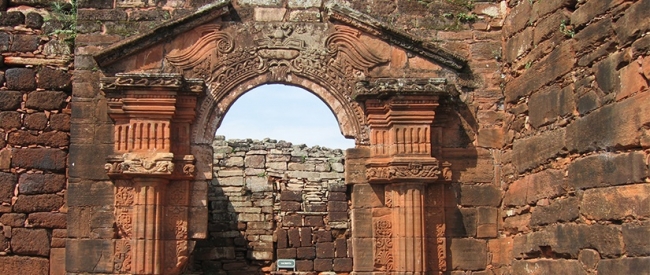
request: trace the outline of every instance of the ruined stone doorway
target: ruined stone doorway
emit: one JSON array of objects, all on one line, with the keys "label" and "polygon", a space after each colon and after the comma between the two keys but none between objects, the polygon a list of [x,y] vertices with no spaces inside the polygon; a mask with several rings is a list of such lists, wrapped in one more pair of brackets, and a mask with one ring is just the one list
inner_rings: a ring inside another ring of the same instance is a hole
[{"label": "ruined stone doorway", "polygon": [[[345,7],[333,7],[327,10],[327,20],[315,22],[242,22],[234,20],[237,10],[228,2],[224,2],[158,28],[147,34],[94,55],[103,75],[101,86],[113,136],[104,167],[108,177],[115,201],[115,225],[121,234],[105,246],[115,254],[115,266],[104,273],[178,274],[187,268],[198,242],[207,238],[210,233],[208,196],[214,179],[214,134],[226,112],[239,97],[254,87],[269,83],[284,83],[305,88],[323,100],[335,116],[343,136],[355,139],[355,148],[347,150],[345,158],[345,186],[331,192],[351,191],[336,205],[337,212],[345,213],[351,200],[350,226],[353,230],[347,255],[354,255],[351,272],[403,272],[420,275],[446,271],[445,220],[438,215],[428,219],[433,224],[425,224],[424,213],[443,213],[440,199],[424,203],[424,198],[431,199],[427,192],[440,196],[444,183],[452,180],[450,163],[438,159],[440,131],[433,124],[439,100],[453,90],[456,74],[466,66],[466,61],[451,52],[397,32]],[[257,181],[266,188],[282,184],[283,178]],[[330,254],[321,258],[328,261],[336,258],[336,243],[330,241]],[[298,230],[298,237],[307,218],[301,216],[301,228],[287,227],[287,239],[291,230]],[[285,205],[304,206],[302,202],[288,200]],[[94,243],[79,239],[79,246],[90,246]],[[323,225],[330,214],[328,201],[327,213],[322,215]],[[246,162],[246,154],[237,161]],[[241,185],[246,184],[244,171]],[[425,204],[437,209],[426,209]]]},{"label": "ruined stone doorway", "polygon": [[[191,271],[207,274],[267,274],[276,270],[277,259],[296,259],[296,271],[307,272],[319,271],[352,272],[352,259],[348,249],[348,241],[350,236],[349,195],[344,179],[344,150],[302,144],[268,138],[258,139],[224,138],[221,133],[244,137],[247,133],[232,129],[223,133],[222,127],[233,127],[229,122],[244,123],[245,129],[261,127],[257,122],[240,116],[246,115],[264,123],[273,123],[285,131],[300,130],[307,134],[321,134],[325,131],[331,131],[342,139],[335,118],[325,104],[306,90],[297,87],[275,84],[254,88],[235,101],[225,117],[212,144],[214,152],[213,177],[208,190],[208,239],[197,242],[190,267]],[[272,126],[251,134],[255,137],[275,137]],[[287,140],[304,141],[309,139],[296,133],[284,136]],[[289,112],[281,122],[273,112]],[[266,110],[252,110],[259,107]]]}]

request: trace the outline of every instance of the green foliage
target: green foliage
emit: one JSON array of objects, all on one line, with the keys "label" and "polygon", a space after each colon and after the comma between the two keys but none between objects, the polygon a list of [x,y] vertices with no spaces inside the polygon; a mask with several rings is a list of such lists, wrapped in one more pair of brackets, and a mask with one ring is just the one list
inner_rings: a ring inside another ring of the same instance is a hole
[{"label": "green foliage", "polygon": [[568,24],[565,20],[562,20],[559,28],[560,32],[566,36],[567,37],[573,38],[575,36],[575,32],[572,25]]},{"label": "green foliage", "polygon": [[456,18],[461,22],[472,22],[476,20],[478,16],[472,13],[467,13],[461,12],[457,14],[456,13]]},{"label": "green foliage", "polygon": [[532,65],[532,61],[533,60],[529,61],[525,64],[525,68],[526,70],[530,68]]},{"label": "green foliage", "polygon": [[58,22],[60,24],[60,28],[54,30],[49,34],[63,37],[66,42],[73,43],[76,36],[77,22],[77,5],[76,0],[72,0],[70,3],[58,2],[53,2],[51,7],[52,11],[51,14],[52,18],[48,19]]}]

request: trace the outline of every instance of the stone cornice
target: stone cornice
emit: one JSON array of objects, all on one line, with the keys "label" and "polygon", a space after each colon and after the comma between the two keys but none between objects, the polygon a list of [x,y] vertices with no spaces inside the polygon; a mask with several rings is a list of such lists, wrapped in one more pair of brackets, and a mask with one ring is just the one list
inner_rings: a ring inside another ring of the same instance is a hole
[{"label": "stone cornice", "polygon": [[347,7],[335,5],[329,9],[328,13],[330,21],[336,21],[362,30],[419,55],[438,62],[457,71],[463,71],[468,65],[467,60],[459,55],[436,45],[395,29],[367,15]]},{"label": "stone cornice", "polygon": [[106,92],[111,91],[134,90],[138,90],[142,89],[148,91],[160,89],[194,94],[195,93],[203,93],[205,86],[204,81],[199,79],[185,79],[181,74],[163,73],[120,73],[113,77],[105,77],[101,79],[101,89]]}]

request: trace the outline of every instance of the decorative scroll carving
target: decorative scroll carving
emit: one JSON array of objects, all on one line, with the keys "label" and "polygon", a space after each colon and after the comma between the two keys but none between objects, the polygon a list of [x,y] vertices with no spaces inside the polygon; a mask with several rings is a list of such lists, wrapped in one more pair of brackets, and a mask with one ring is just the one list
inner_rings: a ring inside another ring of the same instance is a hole
[{"label": "decorative scroll carving", "polygon": [[119,73],[114,77],[105,77],[101,79],[101,89],[105,91],[112,91],[130,89],[143,89],[162,88],[197,93],[203,92],[205,87],[204,81],[200,79],[185,79],[179,74],[172,73],[164,74],[158,73],[154,74],[138,73],[140,74],[126,73]]},{"label": "decorative scroll carving", "polygon": [[394,270],[394,264],[393,247],[392,234],[393,230],[391,221],[385,220],[377,220],[374,225],[375,229],[375,269],[382,271],[390,271]]},{"label": "decorative scroll carving", "polygon": [[366,15],[343,6],[335,5],[330,8],[329,16],[330,20],[337,21],[364,31],[405,49],[441,63],[449,67],[459,71],[467,66],[467,60],[432,43],[418,39],[403,32],[386,25]]},{"label": "decorative scroll carving", "polygon": [[412,178],[427,178],[435,180],[437,179],[441,173],[438,163],[432,164],[423,164],[413,162],[415,163],[402,164],[383,167],[369,167],[366,171],[366,176],[369,181],[378,180],[389,180],[403,178],[407,179]]},{"label": "decorative scroll carving", "polygon": [[443,166],[442,173],[443,178],[447,181],[451,181],[453,176],[453,174],[451,168],[451,163],[447,162],[443,162],[442,165]]},{"label": "decorative scroll carving", "polygon": [[121,156],[108,157],[108,162],[105,166],[107,173],[112,174],[170,174],[174,171],[173,154],[171,153],[159,153],[146,155],[142,155],[133,153],[127,153]]},{"label": "decorative scroll carving", "polygon": [[125,158],[125,160],[121,165],[122,173],[151,174],[155,174],[159,173],[164,174],[169,174],[173,171],[174,165],[171,159],[173,156],[173,154],[165,154],[162,156],[158,156],[154,158],[146,158],[134,157],[129,159]]},{"label": "decorative scroll carving", "polygon": [[185,70],[190,69],[199,75],[206,77],[213,72],[220,65],[219,58],[228,53],[232,52],[235,46],[233,40],[229,34],[221,31],[221,26],[212,24],[198,27],[197,29],[202,35],[197,42],[187,49],[181,50],[176,49],[170,52],[165,58],[174,66]]},{"label": "decorative scroll carving", "polygon": [[436,227],[437,254],[438,264],[438,270],[441,271],[446,271],[447,269],[446,254],[446,247],[445,228],[445,224],[443,223],[441,224],[437,224]]},{"label": "decorative scroll carving", "polygon": [[347,72],[352,72],[352,68],[367,74],[369,69],[381,64],[389,61],[374,54],[365,44],[360,42],[359,38],[361,34],[358,30],[343,26],[337,26],[334,28],[338,31],[328,37],[325,42],[327,48],[330,54],[334,56],[334,60],[338,60],[340,68]]},{"label": "decorative scroll carving", "polygon": [[130,241],[126,240],[116,240],[115,245],[114,267],[116,272],[123,273],[131,273],[132,265],[132,259],[131,246]]}]

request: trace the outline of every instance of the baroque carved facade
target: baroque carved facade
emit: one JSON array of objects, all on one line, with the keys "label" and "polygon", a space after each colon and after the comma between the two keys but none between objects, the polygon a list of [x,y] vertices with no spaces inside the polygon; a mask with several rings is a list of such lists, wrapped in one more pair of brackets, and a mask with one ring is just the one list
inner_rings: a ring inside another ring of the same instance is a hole
[{"label": "baroque carved facade", "polygon": [[[425,199],[429,185],[441,186],[452,179],[450,164],[437,158],[432,138],[432,126],[440,99],[455,88],[454,77],[466,66],[463,58],[386,27],[360,13],[335,6],[327,11],[327,20],[320,22],[234,22],[220,19],[225,15],[236,12],[229,2],[210,7],[211,13],[195,20],[203,22],[194,26],[191,20],[180,20],[158,28],[158,34],[140,36],[95,55],[97,62],[106,69],[102,84],[114,125],[114,154],[107,157],[105,168],[115,187],[115,217],[118,234],[114,258],[114,273],[151,274],[178,274],[186,264],[195,239],[205,238],[207,213],[205,182],[211,178],[211,150],[208,146],[222,117],[237,98],[252,87],[267,83],[282,83],[303,87],[320,97],[334,113],[345,137],[356,139],[355,153],[365,156],[358,160],[346,162],[348,173],[363,176],[346,178],[348,184],[371,184],[385,189],[385,202],[374,210],[370,232],[352,232],[352,244],[371,241],[373,249],[369,254],[362,245],[353,245],[354,272],[378,272],[418,274],[446,271],[444,217],[430,224]],[[433,69],[418,73],[418,77],[410,77],[391,52],[425,59]],[[122,60],[135,59],[144,52],[158,50],[167,53],[150,67],[130,67]],[[159,33],[172,28],[187,28],[187,34]],[[432,268],[427,260],[433,249],[439,264]],[[113,58],[116,52],[128,53],[124,59]],[[429,244],[431,230],[435,231],[434,246]],[[150,46],[138,49],[138,43]]]}]

